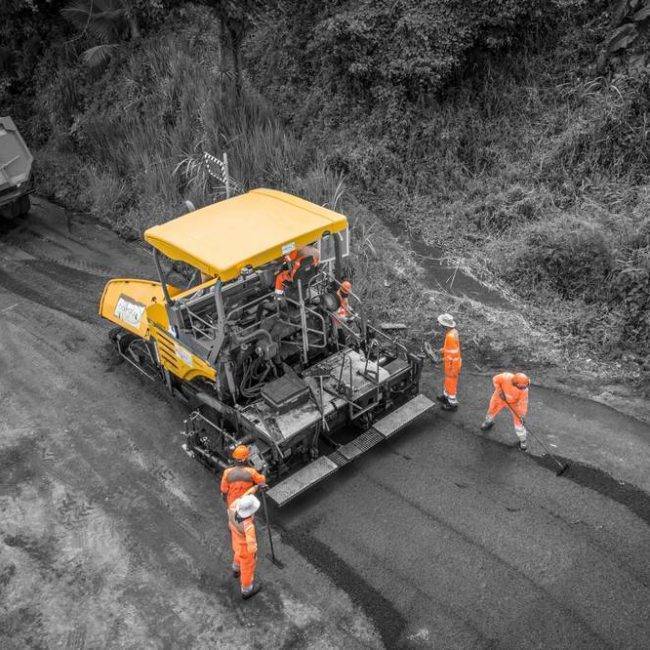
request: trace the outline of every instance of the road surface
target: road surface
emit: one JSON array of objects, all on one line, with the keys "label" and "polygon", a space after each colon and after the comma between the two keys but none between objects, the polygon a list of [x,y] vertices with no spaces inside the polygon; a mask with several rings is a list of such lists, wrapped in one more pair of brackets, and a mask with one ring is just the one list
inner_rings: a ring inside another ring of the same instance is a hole
[{"label": "road surface", "polygon": [[[108,327],[97,318],[97,301],[105,280],[114,276],[152,277],[151,258],[140,245],[124,242],[99,225],[38,200],[29,218],[0,226],[0,642],[3,647],[516,647],[647,647],[650,636],[650,522],[649,501],[650,433],[647,426],[600,405],[537,387],[531,391],[530,426],[553,451],[573,463],[566,475],[557,478],[535,441],[531,457],[517,451],[509,419],[504,414],[488,437],[477,430],[490,394],[490,377],[465,372],[461,381],[462,408],[454,415],[435,411],[281,511],[274,512],[274,534],[285,569],[278,569],[262,557],[259,571],[266,589],[253,600],[243,604],[228,573],[227,532],[213,477],[180,451],[183,410],[133,369],[117,363],[106,338]],[[434,378],[427,372],[422,387],[432,395]]]}]

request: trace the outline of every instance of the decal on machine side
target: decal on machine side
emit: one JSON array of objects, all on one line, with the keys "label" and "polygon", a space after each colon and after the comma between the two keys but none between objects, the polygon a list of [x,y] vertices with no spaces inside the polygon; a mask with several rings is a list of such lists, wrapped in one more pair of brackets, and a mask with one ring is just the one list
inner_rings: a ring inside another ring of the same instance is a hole
[{"label": "decal on machine side", "polygon": [[175,347],[177,356],[185,363],[189,366],[193,366],[192,354],[183,347],[176,342]]},{"label": "decal on machine side", "polygon": [[133,300],[124,294],[121,294],[116,304],[114,311],[115,317],[134,327],[139,327],[141,319],[145,309],[145,305],[137,302]]}]

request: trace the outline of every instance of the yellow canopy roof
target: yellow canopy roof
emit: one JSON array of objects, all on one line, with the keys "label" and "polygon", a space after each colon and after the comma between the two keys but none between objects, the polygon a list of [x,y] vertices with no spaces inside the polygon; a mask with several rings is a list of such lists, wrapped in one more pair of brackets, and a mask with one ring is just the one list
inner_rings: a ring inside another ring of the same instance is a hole
[{"label": "yellow canopy roof", "polygon": [[257,189],[244,194],[214,204],[182,216],[166,223],[149,228],[144,234],[145,240],[169,258],[185,262],[209,275],[219,276],[223,282],[235,278],[246,265],[256,268],[293,250],[320,239],[325,232],[335,233],[345,229],[348,224],[345,216],[294,196],[279,191],[267,189]]}]

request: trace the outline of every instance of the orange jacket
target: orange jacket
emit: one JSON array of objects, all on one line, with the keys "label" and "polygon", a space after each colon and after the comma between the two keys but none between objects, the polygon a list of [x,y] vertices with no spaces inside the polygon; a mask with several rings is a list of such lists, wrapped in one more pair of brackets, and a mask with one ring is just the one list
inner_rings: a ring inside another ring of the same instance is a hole
[{"label": "orange jacket", "polygon": [[509,372],[504,372],[493,377],[493,384],[495,388],[495,392],[510,405],[517,415],[522,417],[526,415],[528,406],[528,388],[521,389],[515,386],[512,382],[514,374]]},{"label": "orange jacket", "polygon": [[345,320],[351,316],[349,305],[349,298],[343,295],[340,288],[336,293],[337,297],[339,301],[339,306],[336,312],[335,312],[337,320]]},{"label": "orange jacket", "polygon": [[287,284],[292,282],[293,278],[292,273],[288,270],[282,270],[276,275],[274,287],[275,293],[279,295],[284,294],[285,289]]},{"label": "orange jacket", "polygon": [[242,496],[255,485],[266,483],[266,478],[252,467],[244,465],[237,465],[225,469],[221,478],[220,489],[221,493],[225,496],[228,507],[237,499]]},{"label": "orange jacket", "polygon": [[287,284],[290,284],[306,259],[312,257],[315,266],[318,266],[320,260],[318,251],[315,247],[305,246],[297,251],[293,251],[289,254],[285,256],[285,262],[290,265],[288,269],[280,271],[276,276],[275,281],[275,293],[279,295],[283,294]]},{"label": "orange jacket", "polygon": [[448,330],[446,333],[443,346],[440,350],[444,366],[444,372],[451,375],[459,373],[462,365],[462,361],[459,337],[458,332],[455,328]]},{"label": "orange jacket", "polygon": [[231,531],[239,546],[239,553],[255,555],[257,551],[256,530],[254,522],[254,516],[241,520],[236,517],[237,503],[237,499],[228,507],[228,524]]}]

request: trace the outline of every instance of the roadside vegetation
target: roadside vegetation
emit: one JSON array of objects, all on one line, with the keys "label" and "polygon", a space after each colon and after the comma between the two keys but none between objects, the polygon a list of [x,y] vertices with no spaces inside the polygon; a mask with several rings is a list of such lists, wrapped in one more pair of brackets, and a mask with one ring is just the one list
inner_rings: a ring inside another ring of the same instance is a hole
[{"label": "roadside vegetation", "polygon": [[[357,249],[354,280],[382,319],[406,321],[420,341],[439,307],[454,308],[467,320],[467,337],[476,344],[478,362],[568,363],[568,359],[602,359],[617,364],[618,372],[642,380],[650,375],[650,205],[648,144],[650,96],[648,48],[649,2],[624,0],[616,4],[585,0],[448,2],[404,0],[323,3],[315,1],[170,3],[162,0],[50,2],[11,0],[9,18],[0,30],[5,43],[21,38],[22,50],[0,49],[2,107],[14,116],[37,149],[39,191],[71,207],[86,210],[129,237],[139,237],[144,227],[184,212],[183,198],[201,206],[224,195],[224,187],[207,173],[201,154],[228,151],[231,175],[239,190],[261,185],[281,188],[350,213]],[[472,274],[511,293],[526,316],[486,311],[468,301],[421,290],[412,256],[390,236],[384,224],[393,222],[444,248]]]}]

